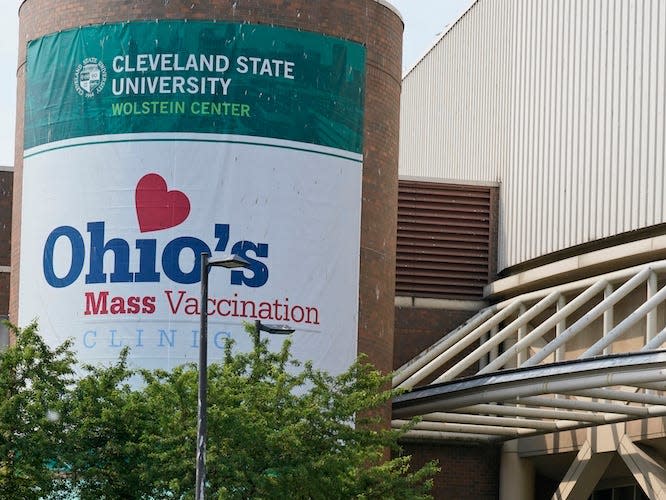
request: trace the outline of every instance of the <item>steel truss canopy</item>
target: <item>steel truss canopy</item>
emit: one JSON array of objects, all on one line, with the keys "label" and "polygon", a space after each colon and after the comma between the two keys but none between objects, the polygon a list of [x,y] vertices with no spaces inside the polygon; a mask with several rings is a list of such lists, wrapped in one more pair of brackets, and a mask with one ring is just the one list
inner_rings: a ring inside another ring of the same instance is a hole
[{"label": "steel truss canopy", "polygon": [[[411,426],[405,437],[413,439],[499,441],[534,435],[666,415],[666,350],[659,350],[666,339],[666,324],[659,330],[659,322],[666,322],[666,286],[658,287],[666,278],[666,260],[529,293],[486,308],[395,372],[393,386],[409,390],[393,400],[393,427]],[[410,418],[420,416],[420,422],[412,424]]]}]

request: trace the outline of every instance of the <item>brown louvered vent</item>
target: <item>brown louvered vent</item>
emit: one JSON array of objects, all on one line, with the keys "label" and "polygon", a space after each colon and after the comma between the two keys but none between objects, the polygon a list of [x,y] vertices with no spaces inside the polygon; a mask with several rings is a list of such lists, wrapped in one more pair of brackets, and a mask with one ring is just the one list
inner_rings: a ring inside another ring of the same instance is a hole
[{"label": "brown louvered vent", "polygon": [[405,296],[473,300],[483,298],[483,288],[492,278],[494,267],[491,263],[494,257],[496,232],[493,228],[495,221],[497,188],[400,180],[399,185],[396,284],[396,295]]}]

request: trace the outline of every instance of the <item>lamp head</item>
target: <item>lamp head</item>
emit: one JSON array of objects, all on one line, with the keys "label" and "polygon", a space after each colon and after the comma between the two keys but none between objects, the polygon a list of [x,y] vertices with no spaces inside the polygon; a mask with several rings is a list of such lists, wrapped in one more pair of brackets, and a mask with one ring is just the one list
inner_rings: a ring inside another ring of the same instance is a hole
[{"label": "lamp head", "polygon": [[242,257],[236,254],[230,254],[219,257],[211,258],[208,261],[208,265],[211,267],[223,267],[232,269],[235,268],[249,268],[250,265],[248,261]]},{"label": "lamp head", "polygon": [[279,335],[288,335],[294,333],[295,329],[287,325],[263,324],[258,320],[255,321],[255,326],[258,332],[263,331],[270,334]]}]

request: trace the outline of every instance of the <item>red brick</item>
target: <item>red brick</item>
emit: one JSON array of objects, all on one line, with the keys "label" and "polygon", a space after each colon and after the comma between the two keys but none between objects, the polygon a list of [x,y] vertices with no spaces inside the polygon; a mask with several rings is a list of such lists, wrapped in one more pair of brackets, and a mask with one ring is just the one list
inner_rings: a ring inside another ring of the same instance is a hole
[{"label": "red brick", "polygon": [[[10,171],[0,171],[0,267],[6,267],[10,266],[11,256],[11,236],[12,214],[13,173]],[[7,316],[9,309],[10,273],[0,270],[0,316]]]},{"label": "red brick", "polygon": [[425,443],[403,443],[403,454],[412,456],[412,467],[419,467],[432,460],[437,460],[442,471],[434,478],[432,494],[436,499],[465,500],[497,500],[499,496],[499,476],[501,449],[499,445],[484,445],[462,444],[458,445]]},{"label": "red brick", "polygon": [[[403,307],[395,307],[395,316],[394,369],[398,368],[432,345],[446,334],[459,326],[478,311],[465,311]],[[469,348],[460,353],[451,363],[455,363],[478,345],[472,344]],[[462,375],[472,375],[466,372]]]}]

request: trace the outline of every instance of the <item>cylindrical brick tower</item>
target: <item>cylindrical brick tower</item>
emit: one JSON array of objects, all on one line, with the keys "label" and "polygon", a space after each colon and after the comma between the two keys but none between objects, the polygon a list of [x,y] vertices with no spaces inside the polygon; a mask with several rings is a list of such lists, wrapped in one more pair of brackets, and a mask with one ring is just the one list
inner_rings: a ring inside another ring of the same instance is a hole
[{"label": "cylindrical brick tower", "polygon": [[[196,271],[182,263],[200,251],[243,253],[254,267],[244,271],[213,270],[210,280],[224,284],[208,307],[216,342],[238,335],[230,324],[253,319],[291,323],[304,338],[304,353],[320,350],[323,368],[336,368],[326,358],[349,357],[335,341],[345,323],[326,323],[336,316],[350,316],[357,325],[358,344],[351,354],[364,352],[380,370],[391,370],[393,342],[395,250],[402,22],[396,11],[382,0],[86,0],[24,0],[20,7],[17,122],[12,237],[11,320],[23,324],[38,316],[43,334],[60,329],[56,339],[73,337],[80,354],[102,349],[101,360],[123,345],[130,346],[140,364],[152,357],[184,362],[195,357],[173,354],[179,348],[195,349],[190,322],[196,328]],[[290,219],[309,213],[317,214],[294,229]],[[301,248],[302,255],[295,263],[286,259]],[[291,267],[292,279],[283,278],[285,265]],[[170,213],[161,221],[157,212],[166,207]],[[206,170],[219,163],[227,170]],[[238,185],[253,187],[240,195]],[[225,194],[228,182],[238,184]],[[293,162],[304,164],[291,173]],[[314,297],[300,291],[315,289]],[[280,235],[292,231],[284,243]],[[315,260],[329,250],[322,263]]]}]

